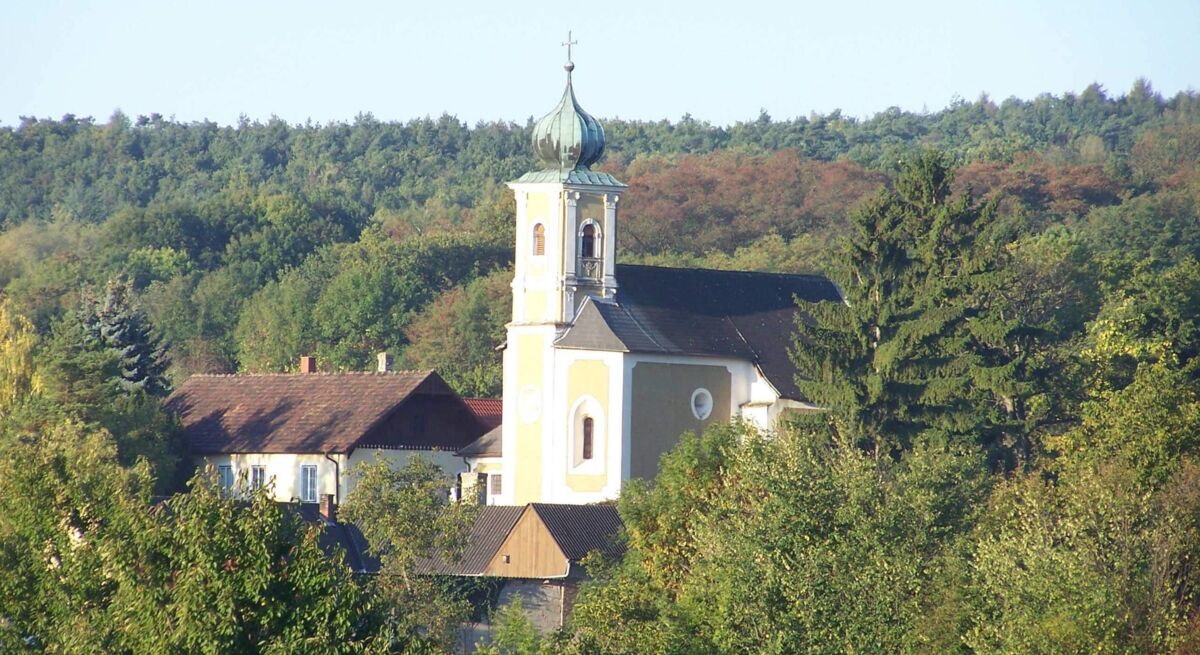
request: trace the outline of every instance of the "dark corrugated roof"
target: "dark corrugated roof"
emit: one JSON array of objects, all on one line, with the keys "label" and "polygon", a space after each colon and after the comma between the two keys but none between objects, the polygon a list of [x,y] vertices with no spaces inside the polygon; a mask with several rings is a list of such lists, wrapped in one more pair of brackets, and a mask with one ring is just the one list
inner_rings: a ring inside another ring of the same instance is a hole
[{"label": "dark corrugated roof", "polygon": [[633,265],[616,265],[618,289],[614,301],[588,299],[572,327],[556,343],[557,347],[687,355],[731,357],[755,362],[783,397],[803,400],[794,380],[794,370],[789,357],[795,318],[802,312],[795,302],[842,301],[838,288],[824,276],[674,268]]},{"label": "dark corrugated roof", "polygon": [[498,425],[465,447],[457,451],[455,455],[462,457],[502,457],[502,426]]},{"label": "dark corrugated roof", "polygon": [[[218,453],[307,453],[348,452],[378,424],[414,395],[457,396],[433,371],[418,372],[306,374],[195,375],[182,384],[166,401],[166,407],[180,416],[192,452],[201,454]],[[456,449],[463,446],[464,435],[434,433],[399,447]]]},{"label": "dark corrugated roof", "polygon": [[460,558],[452,562],[448,562],[440,556],[418,560],[415,571],[420,574],[431,574],[473,576],[482,574],[526,508],[522,506],[481,506],[471,529],[466,546]]},{"label": "dark corrugated roof", "polygon": [[575,563],[591,552],[598,551],[609,556],[620,555],[624,550],[617,537],[623,525],[615,506],[609,504],[585,505],[533,503],[532,507],[567,558]]},{"label": "dark corrugated roof", "polygon": [[318,542],[326,553],[332,555],[336,547],[342,550],[345,564],[357,573],[378,573],[380,566],[379,560],[370,554],[367,540],[355,524],[344,522],[327,522],[320,516],[318,504],[281,503],[285,508],[296,512],[308,523],[323,523],[324,529]]},{"label": "dark corrugated roof", "polygon": [[494,398],[463,398],[464,402],[472,411],[480,422],[486,429],[491,429],[501,424],[503,408],[502,399]]}]

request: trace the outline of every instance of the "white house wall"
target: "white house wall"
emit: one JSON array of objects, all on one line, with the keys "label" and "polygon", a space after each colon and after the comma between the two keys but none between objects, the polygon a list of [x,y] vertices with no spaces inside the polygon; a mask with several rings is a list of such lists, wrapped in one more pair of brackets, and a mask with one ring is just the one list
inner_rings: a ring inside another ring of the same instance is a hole
[{"label": "white house wall", "polygon": [[301,497],[300,480],[300,467],[306,465],[317,466],[317,496],[334,493],[340,502],[344,502],[355,486],[357,480],[349,473],[359,464],[381,457],[397,468],[402,467],[414,456],[422,456],[438,465],[449,480],[466,468],[462,460],[449,452],[360,448],[347,455],[331,454],[337,465],[323,454],[265,454],[261,453],[208,455],[203,457],[202,464],[216,468],[222,465],[232,466],[235,483],[249,488],[252,466],[261,465],[265,467],[266,480],[271,489],[274,500],[281,502],[299,501]]}]

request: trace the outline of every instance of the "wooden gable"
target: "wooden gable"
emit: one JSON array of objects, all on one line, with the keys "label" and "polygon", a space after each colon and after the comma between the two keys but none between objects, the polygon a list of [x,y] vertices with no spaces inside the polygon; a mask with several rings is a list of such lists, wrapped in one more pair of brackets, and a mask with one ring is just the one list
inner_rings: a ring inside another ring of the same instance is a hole
[{"label": "wooden gable", "polygon": [[500,577],[545,579],[566,577],[570,571],[570,562],[533,506],[527,506],[485,569],[483,575]]}]

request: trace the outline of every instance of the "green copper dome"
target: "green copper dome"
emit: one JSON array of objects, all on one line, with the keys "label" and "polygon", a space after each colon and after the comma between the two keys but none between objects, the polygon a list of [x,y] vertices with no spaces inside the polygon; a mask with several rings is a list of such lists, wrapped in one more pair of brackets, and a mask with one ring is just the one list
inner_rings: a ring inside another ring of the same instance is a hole
[{"label": "green copper dome", "polygon": [[546,169],[570,170],[577,167],[588,168],[603,156],[605,145],[604,130],[597,120],[581,108],[574,94],[569,71],[568,82],[560,103],[549,113],[538,121],[533,133],[533,148],[535,154]]},{"label": "green copper dome", "polygon": [[563,182],[579,184],[621,187],[626,186],[607,173],[590,171],[590,167],[602,158],[605,148],[605,139],[603,127],[595,118],[582,109],[575,96],[572,84],[573,63],[569,59],[564,68],[567,72],[567,84],[562,97],[557,106],[537,122],[532,133],[532,145],[534,153],[542,168],[524,175],[517,181],[524,182]]}]

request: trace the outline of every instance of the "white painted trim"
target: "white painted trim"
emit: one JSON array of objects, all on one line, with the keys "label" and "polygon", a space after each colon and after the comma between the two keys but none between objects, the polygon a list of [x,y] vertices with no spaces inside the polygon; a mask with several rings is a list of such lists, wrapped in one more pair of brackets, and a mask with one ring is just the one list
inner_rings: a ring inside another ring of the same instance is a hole
[{"label": "white painted trim", "polygon": [[[567,426],[568,444],[565,450],[567,470],[569,474],[582,475],[593,475],[605,473],[605,456],[608,450],[607,445],[608,435],[607,426],[609,421],[604,409],[592,395],[584,395],[576,400],[567,414]],[[582,417],[579,412],[587,405],[592,409],[585,415],[593,419],[593,458],[577,461],[576,452],[582,450]]]}]

